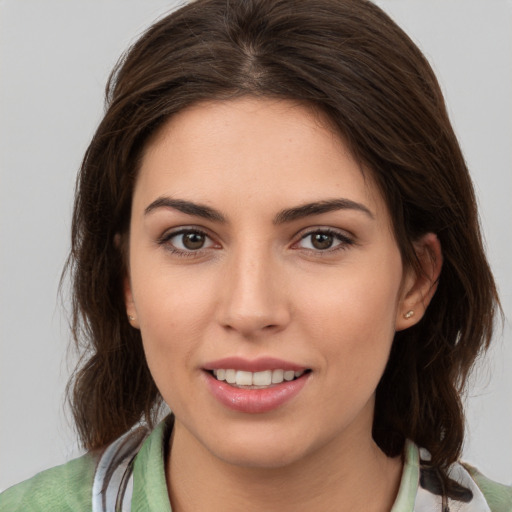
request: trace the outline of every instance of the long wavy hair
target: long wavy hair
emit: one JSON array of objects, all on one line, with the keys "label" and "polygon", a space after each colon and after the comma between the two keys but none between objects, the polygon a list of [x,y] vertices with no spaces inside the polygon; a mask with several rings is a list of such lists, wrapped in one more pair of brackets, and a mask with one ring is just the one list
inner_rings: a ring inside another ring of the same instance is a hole
[{"label": "long wavy hair", "polygon": [[73,282],[73,335],[83,354],[67,390],[81,441],[87,449],[100,448],[142,420],[152,426],[161,398],[145,361],[140,333],[127,322],[123,293],[125,262],[123,244],[115,243],[128,231],[132,196],[142,152],[149,137],[172,115],[203,100],[227,100],[245,95],[290,99],[309,105],[328,117],[333,127],[349,145],[355,157],[367,167],[385,199],[405,266],[418,267],[412,243],[427,232],[436,233],[441,243],[444,261],[436,293],[421,322],[395,335],[389,362],[377,389],[373,435],[380,448],[391,457],[401,453],[406,437],[431,451],[432,465],[442,471],[460,455],[464,434],[464,418],[461,397],[475,359],[491,342],[495,310],[500,307],[496,289],[483,249],[472,182],[446,110],[440,87],[428,62],[407,35],[378,7],[366,0],[196,0],[157,22],[131,47],[114,68],[106,88],[106,112],[86,152],[78,178],[72,227],[72,248],[67,267]]}]

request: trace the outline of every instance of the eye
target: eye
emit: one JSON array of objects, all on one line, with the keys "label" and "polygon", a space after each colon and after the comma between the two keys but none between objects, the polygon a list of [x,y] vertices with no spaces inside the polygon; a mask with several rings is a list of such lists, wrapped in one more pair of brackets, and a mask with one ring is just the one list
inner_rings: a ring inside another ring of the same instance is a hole
[{"label": "eye", "polygon": [[328,229],[320,229],[304,234],[301,238],[297,245],[300,248],[315,251],[325,251],[341,249],[345,249],[348,245],[352,245],[353,241],[345,235],[336,231]]},{"label": "eye", "polygon": [[173,252],[178,253],[188,253],[195,252],[212,247],[215,245],[213,241],[207,234],[200,230],[194,229],[182,229],[178,231],[174,231],[163,236],[159,241],[160,244],[165,245]]}]

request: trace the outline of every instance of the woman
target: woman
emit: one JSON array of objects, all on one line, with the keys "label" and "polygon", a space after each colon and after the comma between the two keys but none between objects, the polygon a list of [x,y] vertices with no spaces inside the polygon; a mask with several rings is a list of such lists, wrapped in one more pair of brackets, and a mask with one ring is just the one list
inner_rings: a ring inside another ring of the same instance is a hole
[{"label": "woman", "polygon": [[[134,46],[111,76],[107,111],[84,158],[76,196],[70,266],[74,280],[74,333],[77,340],[87,340],[89,350],[72,383],[72,408],[87,455],[10,489],[2,498],[2,509],[110,510],[131,504],[132,510],[310,510],[511,510],[511,491],[458,462],[465,431],[460,396],[473,361],[490,343],[498,297],[482,248],[473,189],[434,75],[426,61],[406,35],[372,3],[334,0],[228,2],[197,1],[155,24]],[[153,429],[161,401],[170,407],[174,414]]]}]

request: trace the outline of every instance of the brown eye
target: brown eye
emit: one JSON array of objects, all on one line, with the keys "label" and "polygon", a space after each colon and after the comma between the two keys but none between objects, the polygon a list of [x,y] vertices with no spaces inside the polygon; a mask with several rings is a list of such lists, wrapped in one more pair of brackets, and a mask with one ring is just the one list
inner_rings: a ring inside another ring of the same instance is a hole
[{"label": "brown eye", "polygon": [[171,252],[178,253],[189,254],[214,247],[216,245],[211,238],[205,233],[199,230],[191,229],[180,229],[182,230],[165,235],[160,241],[161,244],[168,248]]},{"label": "brown eye", "polygon": [[325,250],[330,248],[333,244],[334,240],[334,236],[330,234],[324,233],[315,233],[311,235],[311,245],[316,249],[321,250]]},{"label": "brown eye", "polygon": [[196,250],[200,249],[204,246],[205,242],[205,236],[201,233],[194,232],[190,232],[182,235],[182,243],[185,248],[189,250]]},{"label": "brown eye", "polygon": [[297,245],[301,248],[320,253],[323,252],[331,252],[340,249],[345,249],[354,244],[353,240],[345,235],[344,233],[327,228],[323,228],[315,231],[311,231],[303,236]]}]

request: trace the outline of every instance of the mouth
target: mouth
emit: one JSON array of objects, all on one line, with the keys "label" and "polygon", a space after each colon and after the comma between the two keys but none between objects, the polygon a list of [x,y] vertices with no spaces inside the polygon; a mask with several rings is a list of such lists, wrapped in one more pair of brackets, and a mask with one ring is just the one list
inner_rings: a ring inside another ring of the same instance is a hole
[{"label": "mouth", "polygon": [[271,369],[254,372],[234,369],[230,368],[219,368],[211,370],[207,370],[216,380],[225,382],[232,387],[242,389],[267,389],[285,382],[290,382],[299,379],[304,375],[312,371],[309,369],[299,370]]},{"label": "mouth", "polygon": [[253,414],[266,413],[282,408],[300,394],[304,388],[308,386],[313,370],[298,363],[284,360],[279,358],[264,356],[255,359],[251,359],[235,356],[230,356],[206,363],[202,368],[207,388],[220,404],[236,412]]}]

